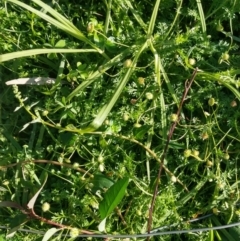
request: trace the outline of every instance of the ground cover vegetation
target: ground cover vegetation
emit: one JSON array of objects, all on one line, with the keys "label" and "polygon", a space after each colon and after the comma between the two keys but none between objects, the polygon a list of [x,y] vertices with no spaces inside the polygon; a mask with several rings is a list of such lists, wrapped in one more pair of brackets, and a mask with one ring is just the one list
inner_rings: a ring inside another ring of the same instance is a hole
[{"label": "ground cover vegetation", "polygon": [[[239,166],[240,144],[239,109],[240,63],[239,46],[240,38],[239,23],[240,1],[233,0],[221,1],[145,0],[61,1],[33,1],[2,0],[0,4],[0,192],[0,240],[7,238],[14,240],[97,240],[89,237],[93,234],[132,234],[147,233],[160,227],[159,231],[182,230],[219,226],[239,222],[240,215],[239,198]],[[239,228],[233,227],[229,229],[170,234],[151,238],[157,240],[239,240]],[[17,85],[26,78],[37,78],[43,82]],[[44,78],[51,78],[52,83],[43,84]],[[15,80],[15,85],[5,85],[8,80]],[[76,237],[82,234],[90,235],[85,238]]]}]

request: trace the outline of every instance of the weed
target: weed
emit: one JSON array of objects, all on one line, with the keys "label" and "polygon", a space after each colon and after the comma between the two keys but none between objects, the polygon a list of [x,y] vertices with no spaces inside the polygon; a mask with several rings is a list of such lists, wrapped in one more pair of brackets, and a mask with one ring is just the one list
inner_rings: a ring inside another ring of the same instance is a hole
[{"label": "weed", "polygon": [[[38,0],[27,1],[7,0],[0,5],[1,30],[0,35],[0,74],[1,81],[0,110],[0,137],[1,181],[0,224],[8,227],[7,236],[17,240],[40,240],[43,231],[47,240],[54,235],[71,240],[82,234],[91,235],[101,232],[127,234],[146,233],[157,227],[164,231],[168,228],[179,230],[189,229],[189,233],[158,236],[157,240],[238,240],[238,228],[194,233],[190,229],[230,224],[239,221],[238,163],[240,142],[239,119],[239,39],[238,35],[239,1],[234,1],[166,1],[118,1],[114,0],[85,2],[71,1],[54,1],[48,4]],[[191,76],[195,68],[199,69],[187,94],[185,83]],[[15,85],[5,87],[5,81],[14,80]],[[47,78],[54,80],[49,84],[39,84]],[[23,229],[29,229],[36,234],[23,233]],[[37,81],[39,85],[31,84],[26,78]],[[160,165],[163,169],[158,177]],[[18,85],[20,77],[23,85]],[[202,219],[206,214],[214,214]],[[173,132],[170,127],[176,125]]]}]

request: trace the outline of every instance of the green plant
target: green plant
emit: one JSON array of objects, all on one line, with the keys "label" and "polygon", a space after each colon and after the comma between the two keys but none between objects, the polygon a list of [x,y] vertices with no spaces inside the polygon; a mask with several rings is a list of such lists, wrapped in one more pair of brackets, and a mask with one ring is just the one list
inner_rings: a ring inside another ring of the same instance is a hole
[{"label": "green plant", "polygon": [[[1,207],[19,207],[21,214],[7,208],[1,208],[0,214],[11,229],[7,236],[24,237],[14,232],[24,226],[46,232],[43,240],[47,240],[55,234],[67,238],[65,234],[70,234],[72,239],[82,233],[90,234],[105,230],[109,233],[143,233],[148,231],[147,223],[151,223],[152,227],[174,225],[179,228],[193,228],[197,226],[210,226],[238,221],[238,161],[240,140],[238,123],[239,115],[239,58],[237,51],[239,43],[237,19],[239,19],[239,2],[200,1],[194,2],[158,0],[153,3],[146,1],[93,1],[89,3],[73,1],[54,1],[51,6],[39,0],[33,0],[28,3],[16,0],[7,0],[1,5],[0,16],[2,20],[0,45],[1,81],[3,92],[0,97],[1,109],[0,117],[1,173]],[[13,86],[12,90],[4,85],[4,80],[41,76],[55,78],[55,83],[49,85]],[[233,230],[222,233],[217,231],[199,234],[175,235],[174,240],[210,240],[234,237]],[[215,217],[196,224],[183,221],[217,210]],[[198,72],[187,95],[184,82],[190,77],[196,65]],[[34,213],[24,207],[34,198]],[[176,125],[172,138],[168,139],[173,121]],[[169,140],[169,149],[165,157],[160,159]],[[47,202],[51,208],[43,214],[42,207]],[[154,195],[156,199],[149,214],[149,206]],[[29,234],[25,240],[36,239]],[[163,169],[158,178],[159,164]],[[171,240],[172,236],[168,235],[163,240]],[[183,103],[182,112],[176,114]],[[46,173],[48,178],[45,184]]]}]

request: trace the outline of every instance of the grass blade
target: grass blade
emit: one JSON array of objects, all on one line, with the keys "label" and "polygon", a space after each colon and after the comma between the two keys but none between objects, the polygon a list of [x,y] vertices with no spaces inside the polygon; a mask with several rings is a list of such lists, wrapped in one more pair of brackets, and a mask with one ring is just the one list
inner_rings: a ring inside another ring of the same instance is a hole
[{"label": "grass blade", "polygon": [[61,229],[53,228],[50,229],[45,233],[43,238],[42,241],[48,241],[56,232],[61,231]]},{"label": "grass blade", "polygon": [[143,51],[146,49],[148,42],[146,41],[136,55],[132,63],[132,67],[128,69],[124,77],[121,81],[117,87],[115,92],[113,96],[108,104],[103,106],[96,117],[91,124],[87,128],[87,130],[92,131],[98,129],[102,124],[106,118],[118,99],[123,90],[125,86],[129,80],[134,70],[138,59]]},{"label": "grass blade", "polygon": [[150,37],[153,33],[154,28],[157,15],[160,3],[160,0],[157,0],[155,4],[153,12],[151,18],[149,25],[148,32],[147,31],[147,36]]},{"label": "grass blade", "polygon": [[127,5],[132,12],[133,15],[139,24],[146,33],[147,31],[147,26],[144,22],[141,17],[138,13],[134,8],[129,0],[125,0],[126,5]]},{"label": "grass blade", "polygon": [[97,71],[96,71],[85,81],[76,88],[71,94],[67,96],[66,101],[69,101],[81,91],[92,83],[93,83],[93,81],[99,77],[106,71],[112,67],[112,66],[117,64],[122,61],[123,58],[131,51],[134,46],[132,47],[127,49],[120,54],[116,56],[112,59],[103,65],[99,67]]},{"label": "grass blade", "polygon": [[37,49],[27,50],[10,53],[0,55],[0,63],[3,62],[18,58],[27,57],[35,55],[53,53],[82,53],[97,52],[97,50],[91,49],[59,49],[55,48],[57,49]]},{"label": "grass blade", "polygon": [[31,0],[40,6],[45,10],[50,13],[53,17],[67,27],[69,27],[76,30],[77,31],[79,31],[69,20],[62,15],[56,11],[51,7],[43,2],[39,0]]},{"label": "grass blade", "polygon": [[197,4],[199,12],[201,22],[202,28],[203,33],[206,33],[206,24],[203,10],[201,0],[196,0],[197,2]]},{"label": "grass blade", "polygon": [[35,0],[35,2],[41,6],[46,8],[51,14],[57,17],[57,19],[55,19],[40,11],[35,9],[32,7],[28,5],[17,0],[8,0],[8,1],[16,4],[28,10],[29,11],[34,13],[38,16],[50,23],[56,27],[67,33],[80,40],[88,44],[95,49],[107,59],[109,59],[109,57],[100,49],[94,44],[79,30],[68,20],[64,17],[59,14],[53,9],[50,6],[46,5],[40,1],[39,0]]},{"label": "grass blade", "polygon": [[46,183],[47,179],[48,176],[46,174],[45,179],[43,182],[42,186],[40,188],[31,199],[28,203],[27,206],[29,209],[33,209],[36,201],[41,191]]}]

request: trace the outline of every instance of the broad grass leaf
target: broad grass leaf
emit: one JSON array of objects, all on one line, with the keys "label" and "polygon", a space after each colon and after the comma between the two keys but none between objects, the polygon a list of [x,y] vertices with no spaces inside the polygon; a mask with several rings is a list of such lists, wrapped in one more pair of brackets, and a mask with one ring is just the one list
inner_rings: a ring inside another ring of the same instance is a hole
[{"label": "broad grass leaf", "polygon": [[[235,226],[237,227],[234,227],[227,229],[229,234],[233,237],[234,240],[240,240],[240,228],[239,226]],[[229,241],[229,239],[228,239],[223,236],[222,239],[222,241]]]},{"label": "broad grass leaf", "polygon": [[50,229],[45,233],[43,238],[42,241],[46,241],[50,239],[55,233],[61,230],[62,229],[52,228]]},{"label": "broad grass leaf", "polygon": [[59,134],[59,138],[58,138],[61,144],[65,146],[73,146],[77,138],[78,137],[74,134],[69,132],[64,132]]},{"label": "broad grass leaf", "polygon": [[93,179],[92,180],[93,186],[92,190],[94,193],[101,189],[108,188],[110,188],[114,183],[115,182],[108,177],[100,173],[96,173],[98,174],[95,174]]},{"label": "broad grass leaf", "polygon": [[98,226],[99,233],[100,232],[104,232],[105,230],[106,222],[106,218],[104,218]]},{"label": "broad grass leaf", "polygon": [[121,201],[124,196],[126,188],[127,188],[129,182],[129,178],[127,177],[124,178],[118,181],[108,189],[104,196],[104,198],[101,202],[99,206],[100,215],[102,220],[108,216],[116,207]]},{"label": "broad grass leaf", "polygon": [[[222,241],[233,241],[238,240],[240,239],[236,237],[239,237],[239,231],[238,233],[235,229],[233,232],[233,228],[230,228],[231,232],[229,232],[229,229],[220,229],[219,232],[220,236]],[[212,217],[211,215],[211,218],[215,226],[220,226],[224,225],[219,221],[219,218],[213,215]]]},{"label": "broad grass leaf", "polygon": [[34,205],[38,196],[43,188],[47,180],[47,177],[49,176],[46,175],[45,179],[41,187],[38,191],[32,198],[28,203],[27,206],[29,209],[33,209],[34,207]]},{"label": "broad grass leaf", "polygon": [[6,239],[10,239],[11,238],[15,235],[17,231],[21,226],[20,224],[19,226],[17,226],[9,230],[7,236],[6,234]]},{"label": "broad grass leaf", "polygon": [[16,214],[12,219],[11,217],[10,223],[10,227],[13,229],[17,227],[19,227],[28,221],[28,219],[26,215],[22,213],[20,213]]},{"label": "broad grass leaf", "polygon": [[221,229],[219,232],[219,234],[221,238],[222,241],[234,241],[239,240],[239,233],[235,232],[237,233],[233,232],[229,232],[229,229]]},{"label": "broad grass leaf", "polygon": [[150,125],[144,125],[139,128],[134,128],[133,132],[135,139],[140,140],[142,140],[145,134],[149,131],[152,126]]},{"label": "broad grass leaf", "polygon": [[28,221],[26,215],[21,213],[20,213],[15,216],[15,217],[10,220],[10,225],[11,229],[9,230],[7,235],[6,236],[7,240],[9,238],[12,238],[20,227]]},{"label": "broad grass leaf", "polygon": [[0,207],[7,207],[16,208],[20,210],[23,210],[23,207],[17,203],[12,201],[4,201],[0,202]]}]

